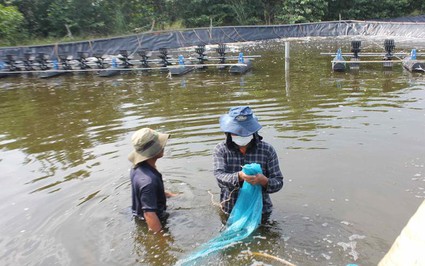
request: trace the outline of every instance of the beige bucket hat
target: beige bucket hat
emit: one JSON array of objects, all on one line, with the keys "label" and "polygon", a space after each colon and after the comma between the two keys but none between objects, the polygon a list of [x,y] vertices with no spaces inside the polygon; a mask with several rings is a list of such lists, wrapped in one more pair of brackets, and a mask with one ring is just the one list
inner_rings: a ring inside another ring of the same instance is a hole
[{"label": "beige bucket hat", "polygon": [[128,156],[129,161],[134,165],[138,165],[137,164],[153,157],[160,153],[165,146],[167,141],[170,136],[169,134],[160,133],[152,129],[148,128],[142,128],[134,133],[132,137],[132,142],[134,149]]}]

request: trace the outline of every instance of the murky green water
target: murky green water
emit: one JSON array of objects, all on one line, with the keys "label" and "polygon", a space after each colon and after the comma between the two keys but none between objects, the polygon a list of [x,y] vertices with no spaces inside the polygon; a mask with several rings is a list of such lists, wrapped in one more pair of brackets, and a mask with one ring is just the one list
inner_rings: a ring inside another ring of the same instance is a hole
[{"label": "murky green water", "polygon": [[[221,227],[220,210],[211,203],[218,200],[219,190],[212,172],[212,149],[223,137],[218,125],[218,117],[234,105],[250,105],[264,126],[260,134],[276,148],[285,178],[285,188],[272,196],[274,204],[273,224],[259,229],[248,241],[209,258],[211,265],[280,265],[276,261],[252,254],[258,252],[284,258],[298,265],[344,265],[350,263],[373,266],[381,259],[405,224],[425,197],[425,103],[425,74],[410,74],[397,65],[390,72],[377,65],[367,65],[356,73],[331,73],[330,59],[318,53],[335,51],[339,47],[349,51],[350,38],[298,40],[292,43],[290,71],[284,74],[284,43],[272,42],[246,45],[240,48],[248,54],[262,54],[255,62],[253,71],[243,76],[235,76],[212,69],[169,79],[162,73],[101,78],[91,75],[64,76],[48,80],[26,77],[0,79],[0,263],[5,265],[172,265],[202,243],[217,235]],[[172,133],[165,155],[158,163],[168,189],[182,194],[169,200],[168,236],[160,239],[147,233],[145,226],[132,220],[130,209],[130,191],[128,154],[131,150],[130,137],[135,130],[146,126]],[[380,51],[377,44],[383,40],[363,40],[364,50]],[[398,49],[413,48],[411,41],[395,40]],[[424,49],[425,44],[415,43],[415,48]]]}]

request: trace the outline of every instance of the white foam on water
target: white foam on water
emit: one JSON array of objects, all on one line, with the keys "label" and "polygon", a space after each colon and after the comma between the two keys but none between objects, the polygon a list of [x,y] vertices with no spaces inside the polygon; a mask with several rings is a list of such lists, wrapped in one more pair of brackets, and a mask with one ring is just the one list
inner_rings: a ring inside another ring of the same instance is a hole
[{"label": "white foam on water", "polygon": [[346,221],[341,221],[341,224],[348,225],[346,226],[350,226],[353,224]]},{"label": "white foam on water", "polygon": [[355,234],[354,234],[350,236],[349,239],[351,241],[358,239],[364,239],[366,236]]},{"label": "white foam on water", "polygon": [[360,240],[366,238],[366,236],[362,235],[354,234],[350,236],[349,239],[350,242],[338,242],[337,245],[342,247],[344,251],[345,251],[349,250],[348,255],[350,255],[354,261],[357,261],[359,257],[359,254],[356,249],[357,243],[357,242],[353,240]]},{"label": "white foam on water", "polygon": [[321,254],[326,260],[330,260],[331,258],[332,257],[327,254],[323,253]]},{"label": "white foam on water", "polygon": [[358,254],[359,255],[356,249],[357,242],[353,241],[349,242],[338,242],[337,245],[342,247],[344,251],[351,250],[347,253],[352,256],[352,257],[355,262],[358,258]]}]

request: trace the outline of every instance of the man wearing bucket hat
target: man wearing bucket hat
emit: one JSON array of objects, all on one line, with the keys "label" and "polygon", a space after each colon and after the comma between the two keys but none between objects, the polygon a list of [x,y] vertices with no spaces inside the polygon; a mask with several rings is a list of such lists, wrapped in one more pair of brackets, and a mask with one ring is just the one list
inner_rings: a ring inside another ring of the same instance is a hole
[{"label": "man wearing bucket hat", "polygon": [[156,168],[156,161],[163,156],[166,143],[170,135],[157,132],[149,128],[142,128],[134,133],[132,137],[132,143],[134,150],[130,153],[128,158],[133,165],[130,174],[132,189],[132,208],[133,214],[146,222],[150,230],[157,232],[162,229],[161,221],[167,217],[166,208],[166,198],[175,194],[165,192],[161,173]]},{"label": "man wearing bucket hat", "polygon": [[[258,122],[259,121],[248,106],[238,106],[230,108],[229,113],[220,117],[220,128],[226,134],[226,139],[218,144],[215,148],[213,153],[214,163],[214,174],[218,182],[221,192],[220,196],[222,209],[226,214],[230,214],[236,202],[238,195],[238,191],[242,186],[243,182],[248,182],[253,185],[258,184],[262,185],[263,194],[263,208],[262,212],[263,222],[267,220],[272,211],[272,203],[269,194],[279,191],[283,185],[283,176],[280,170],[278,158],[275,149],[269,144],[263,141],[258,132],[262,127]],[[247,175],[242,172],[241,166],[251,163],[257,163],[261,165],[263,174],[251,175]]]}]

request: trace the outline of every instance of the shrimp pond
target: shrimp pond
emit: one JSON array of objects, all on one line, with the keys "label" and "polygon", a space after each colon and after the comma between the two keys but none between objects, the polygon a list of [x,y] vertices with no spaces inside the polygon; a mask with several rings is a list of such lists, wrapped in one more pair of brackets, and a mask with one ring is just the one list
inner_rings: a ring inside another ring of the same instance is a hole
[{"label": "shrimp pond", "polygon": [[[222,227],[219,208],[212,203],[219,200],[219,189],[213,174],[212,150],[224,137],[217,120],[233,106],[250,105],[263,127],[259,133],[274,146],[278,154],[285,184],[282,190],[272,195],[274,206],[270,224],[261,227],[245,241],[209,257],[207,262],[212,265],[280,265],[277,260],[259,255],[266,254],[289,261],[297,265],[376,265],[389,249],[397,236],[425,197],[425,73],[409,73],[397,62],[392,69],[385,69],[379,64],[363,64],[358,71],[336,73],[331,71],[331,57],[319,54],[324,52],[349,51],[352,37],[335,38],[311,38],[291,40],[289,69],[285,71],[284,40],[228,45],[236,53],[242,50],[245,55],[262,55],[253,60],[253,69],[245,75],[234,75],[213,68],[197,70],[180,77],[168,77],[162,72],[136,73],[104,78],[91,74],[76,74],[46,79],[28,76],[0,78],[0,265],[174,265],[197,247],[217,235]],[[143,126],[172,134],[158,167],[163,176],[166,189],[180,194],[168,200],[169,217],[165,226],[167,234],[160,238],[149,233],[143,223],[134,221],[131,214],[130,165],[127,156],[132,148],[130,140],[132,133]],[[383,52],[383,37],[362,37],[362,52]],[[414,39],[396,39],[396,51],[425,50],[425,44]]]}]

